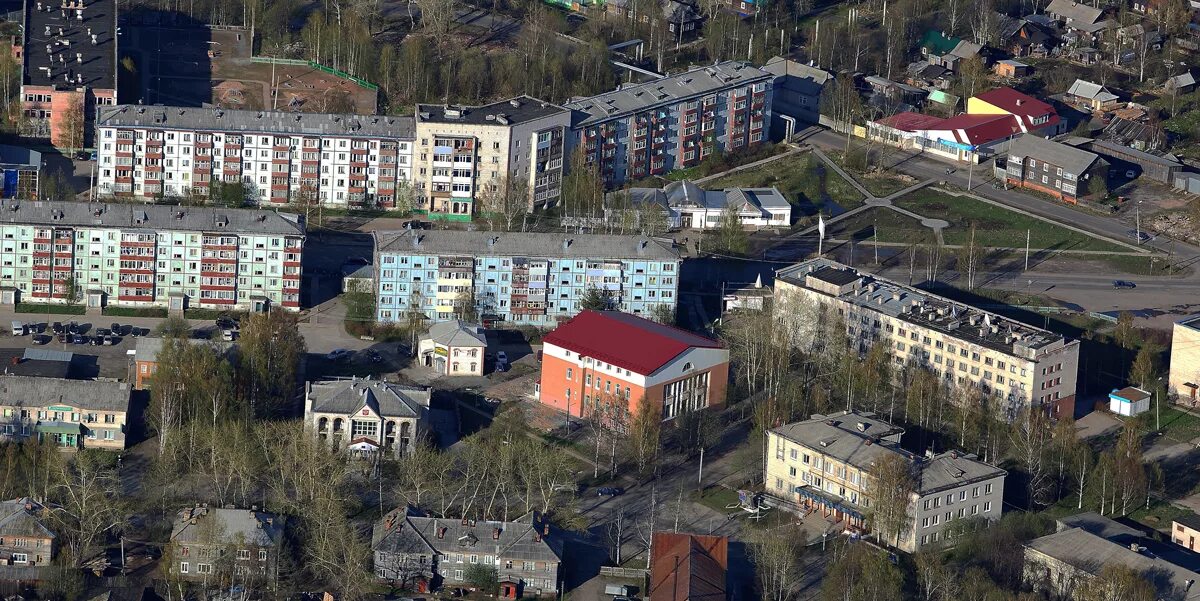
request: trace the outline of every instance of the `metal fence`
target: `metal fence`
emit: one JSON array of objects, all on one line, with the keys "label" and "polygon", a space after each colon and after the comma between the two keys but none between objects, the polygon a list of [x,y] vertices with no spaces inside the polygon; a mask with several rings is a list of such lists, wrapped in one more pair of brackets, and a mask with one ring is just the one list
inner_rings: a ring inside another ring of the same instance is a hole
[{"label": "metal fence", "polygon": [[644,578],[647,574],[647,570],[639,568],[629,568],[609,566],[602,566],[599,573],[604,576],[623,578]]}]

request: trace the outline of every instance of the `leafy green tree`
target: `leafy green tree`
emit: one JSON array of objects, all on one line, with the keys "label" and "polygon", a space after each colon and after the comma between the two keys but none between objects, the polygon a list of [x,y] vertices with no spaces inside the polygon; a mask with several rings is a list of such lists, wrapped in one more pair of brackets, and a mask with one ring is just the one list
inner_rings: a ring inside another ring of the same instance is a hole
[{"label": "leafy green tree", "polygon": [[1157,352],[1151,345],[1145,344],[1140,348],[1130,369],[1129,378],[1130,382],[1144,389],[1153,385],[1159,371]]},{"label": "leafy green tree", "polygon": [[346,308],[346,317],[347,321],[364,322],[373,322],[376,314],[376,299],[370,283],[356,280],[350,283],[341,297]]},{"label": "leafy green tree", "polygon": [[251,399],[253,414],[257,417],[263,417],[277,415],[285,411],[295,395],[296,375],[300,359],[307,351],[305,339],[300,335],[296,319],[292,314],[276,309],[267,312],[249,315],[242,323],[239,350],[240,357],[239,376]]},{"label": "leafy green tree", "polygon": [[480,591],[490,595],[495,593],[499,586],[498,570],[493,566],[485,565],[481,564],[472,564],[464,571],[464,580],[473,587]]},{"label": "leafy green tree", "polygon": [[605,289],[598,288],[593,286],[587,289],[580,301],[582,309],[587,310],[605,311],[613,308],[615,301],[611,292]]}]

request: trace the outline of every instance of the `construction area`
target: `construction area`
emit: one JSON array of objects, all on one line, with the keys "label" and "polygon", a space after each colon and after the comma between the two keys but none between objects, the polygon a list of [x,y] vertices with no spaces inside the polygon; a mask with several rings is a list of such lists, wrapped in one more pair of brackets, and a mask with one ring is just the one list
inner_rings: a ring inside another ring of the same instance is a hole
[{"label": "construction area", "polygon": [[234,109],[375,114],[377,107],[378,90],[371,84],[354,80],[329,68],[305,61],[252,57],[249,31],[239,28],[221,29],[198,25],[181,27],[144,24],[131,24],[127,41],[121,48],[122,102],[182,106],[214,106]]}]

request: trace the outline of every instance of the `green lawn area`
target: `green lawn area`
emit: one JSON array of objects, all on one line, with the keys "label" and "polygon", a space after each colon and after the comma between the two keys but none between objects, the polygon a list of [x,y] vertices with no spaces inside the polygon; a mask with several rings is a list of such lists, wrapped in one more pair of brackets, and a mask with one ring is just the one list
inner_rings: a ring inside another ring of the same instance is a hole
[{"label": "green lawn area", "polygon": [[1132,510],[1128,516],[1131,519],[1147,526],[1158,530],[1169,531],[1173,519],[1194,513],[1189,509],[1156,499],[1152,500],[1148,509],[1145,505],[1144,498],[1136,509]]},{"label": "green lawn area", "polygon": [[847,240],[853,238],[859,241],[873,241],[877,230],[879,242],[912,244],[917,243],[936,243],[932,229],[923,226],[916,220],[886,208],[873,208],[828,225],[827,235],[830,239]]},{"label": "green lawn area", "polygon": [[969,242],[971,224],[976,225],[976,242],[984,247],[1024,248],[1026,241],[1026,232],[1030,234],[1031,249],[1111,251],[1126,251],[1130,249],[1029,216],[965,196],[957,196],[929,188],[924,188],[896,199],[895,205],[926,217],[946,220],[951,224],[943,233],[947,245],[963,245]]},{"label": "green lawn area", "polygon": [[[1181,442],[1187,442],[1200,437],[1200,416],[1191,413],[1171,406],[1164,402],[1159,409],[1160,425],[1164,435],[1173,440]],[[1148,429],[1154,429],[1155,421],[1153,412],[1155,408],[1152,402],[1150,413],[1144,423]]]},{"label": "green lawn area", "polygon": [[739,503],[737,491],[720,486],[713,485],[706,488],[702,491],[692,493],[692,500],[715,510],[721,513],[728,513],[734,511],[728,507]]},{"label": "green lawn area", "polygon": [[[824,210],[829,201],[845,209],[852,209],[863,204],[863,196],[852,186],[810,153],[802,153],[783,158],[758,167],[737,172],[705,183],[704,187],[711,190],[736,187],[777,187],[793,205],[811,204]],[[832,212],[826,208],[825,213]]]}]

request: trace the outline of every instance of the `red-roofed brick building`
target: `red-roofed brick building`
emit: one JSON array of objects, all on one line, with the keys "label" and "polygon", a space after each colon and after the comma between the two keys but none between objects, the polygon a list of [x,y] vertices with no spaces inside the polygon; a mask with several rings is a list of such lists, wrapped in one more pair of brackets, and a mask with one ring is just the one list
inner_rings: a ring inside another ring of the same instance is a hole
[{"label": "red-roofed brick building", "polygon": [[682,413],[724,403],[729,370],[729,352],[718,341],[625,313],[585,310],[561,325],[545,337],[539,392],[540,402],[581,418],[606,405],[623,405],[634,415],[643,401],[661,407],[663,421],[670,420]]},{"label": "red-roofed brick building", "polygon": [[649,595],[650,601],[724,601],[727,597],[726,579],[728,568],[728,537],[664,532],[653,533]]}]

